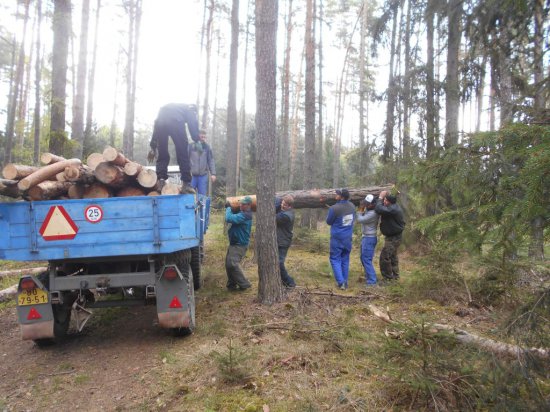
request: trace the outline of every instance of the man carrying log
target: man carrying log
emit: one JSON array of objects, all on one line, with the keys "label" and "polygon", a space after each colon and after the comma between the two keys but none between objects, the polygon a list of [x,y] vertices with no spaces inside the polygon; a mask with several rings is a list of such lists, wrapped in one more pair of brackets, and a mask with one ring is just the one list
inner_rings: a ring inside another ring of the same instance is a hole
[{"label": "man carrying log", "polygon": [[199,139],[199,131],[196,106],[183,104],[171,103],[161,107],[154,125],[153,133],[150,144],[151,149],[148,155],[148,161],[152,162],[155,158],[158,149],[158,157],[156,163],[156,172],[162,186],[165,180],[168,179],[168,165],[170,160],[170,156],[168,150],[168,137],[171,137],[176,150],[177,161],[180,169],[181,178],[183,189],[189,189],[191,180],[188,150],[188,141],[186,125],[193,141],[198,143]]},{"label": "man carrying log", "polygon": [[386,191],[381,191],[374,211],[381,216],[380,229],[385,238],[385,243],[380,255],[380,271],[383,277],[387,280],[399,280],[399,261],[397,251],[400,245],[403,231],[405,227],[405,222],[403,212],[400,206],[396,203],[397,199],[396,196],[390,194]]},{"label": "man carrying log", "polygon": [[276,215],[277,239],[280,274],[283,285],[289,288],[294,288],[296,284],[293,278],[288,273],[285,266],[286,257],[293,238],[293,231],[292,233],[295,217],[293,207],[294,198],[290,195],[286,195],[281,198],[276,198]]},{"label": "man carrying log", "polygon": [[227,289],[231,291],[245,290],[251,287],[249,280],[245,277],[240,264],[246,253],[249,243],[252,224],[252,209],[251,211],[252,199],[250,196],[246,196],[240,200],[240,211],[234,214],[230,206],[226,208],[226,222],[232,224],[228,231],[228,235],[230,244],[227,251],[225,264],[227,277]]},{"label": "man carrying log", "polygon": [[340,189],[336,190],[337,203],[330,207],[326,220],[326,223],[331,226],[330,251],[330,262],[338,288],[344,290],[348,288],[349,260],[352,247],[352,243],[353,225],[355,217],[355,207],[349,200],[350,195],[348,189]]}]

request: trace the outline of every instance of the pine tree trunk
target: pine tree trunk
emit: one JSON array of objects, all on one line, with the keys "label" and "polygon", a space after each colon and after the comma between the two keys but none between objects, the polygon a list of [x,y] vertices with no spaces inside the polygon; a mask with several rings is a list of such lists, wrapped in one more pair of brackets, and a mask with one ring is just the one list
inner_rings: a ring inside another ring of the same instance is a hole
[{"label": "pine tree trunk", "polygon": [[368,16],[367,9],[368,5],[366,0],[363,0],[361,7],[361,21],[360,32],[359,69],[359,136],[360,164],[360,172],[363,176],[365,169],[365,103],[367,90],[366,79],[366,49]]},{"label": "pine tree trunk", "polygon": [[51,117],[49,143],[49,151],[59,155],[63,155],[66,138],[65,129],[66,92],[67,74],[67,59],[68,55],[69,41],[71,30],[70,24],[71,20],[71,2],[68,0],[54,0],[53,31],[54,35],[52,59],[52,85],[51,108]]},{"label": "pine tree trunk", "polygon": [[435,0],[428,0],[425,13],[427,44],[427,53],[426,70],[427,74],[426,85],[426,157],[431,158],[434,152],[435,144],[435,90],[434,67],[434,14]]},{"label": "pine tree trunk", "polygon": [[[319,79],[318,88],[319,88],[318,95],[318,116],[317,141],[316,147],[317,149],[317,158],[320,163],[324,165],[324,153],[323,149],[324,145],[324,137],[323,110],[324,106],[323,89],[323,30],[322,30],[324,21],[323,18],[323,0],[319,0],[319,16],[318,20],[319,24],[319,32],[318,55],[319,55],[318,64]],[[323,186],[324,180],[323,168],[318,168],[318,178],[319,186]]]},{"label": "pine tree trunk", "polygon": [[109,134],[109,143],[111,146],[115,146],[115,141],[117,128],[116,119],[118,108],[118,90],[119,86],[121,53],[118,54],[115,73],[115,82],[113,100],[113,108],[112,117]]},{"label": "pine tree trunk", "polygon": [[40,91],[41,87],[41,72],[42,68],[41,45],[41,39],[42,5],[42,0],[37,0],[36,6],[37,22],[36,45],[35,76],[35,100],[33,124],[33,149],[34,147],[33,156],[33,162],[36,166],[39,162],[40,146],[41,107],[41,95]]},{"label": "pine tree trunk", "polygon": [[133,51],[134,55],[132,59],[132,72],[131,95],[132,102],[131,109],[131,132],[128,137],[128,147],[126,153],[130,158],[134,158],[134,130],[135,108],[137,84],[137,72],[138,62],[139,42],[142,12],[142,0],[136,0],[136,19],[134,35],[134,47]]},{"label": "pine tree trunk", "polygon": [[290,143],[289,176],[288,187],[293,188],[296,178],[298,166],[298,151],[299,129],[299,122],[300,104],[302,88],[303,84],[302,79],[303,67],[303,63],[305,59],[305,48],[303,48],[301,56],[300,65],[297,82],[295,88],[294,104],[292,122],[292,128],[290,134]]},{"label": "pine tree trunk", "polygon": [[87,63],[88,49],[88,34],[89,18],[90,0],[82,0],[81,22],[80,26],[81,30],[80,34],[79,57],[77,72],[76,97],[73,103],[72,120],[72,130],[73,152],[73,156],[77,158],[82,158],[84,135],[84,108],[86,84]]},{"label": "pine tree trunk", "polygon": [[394,141],[395,109],[397,98],[397,93],[394,74],[395,70],[395,60],[396,46],[397,28],[399,5],[399,1],[395,0],[392,5],[393,23],[390,52],[390,56],[389,75],[387,93],[388,96],[386,112],[386,120],[385,141],[382,158],[383,163],[389,161],[393,157]]},{"label": "pine tree trunk", "polygon": [[282,76],[281,117],[281,136],[278,148],[279,168],[278,166],[279,188],[288,188],[290,178],[289,174],[290,168],[290,135],[289,131],[290,117],[290,63],[292,40],[292,34],[294,25],[293,18],[293,0],[288,0],[288,10],[286,20],[286,45],[285,49]]},{"label": "pine tree trunk", "polygon": [[462,0],[449,0],[447,12],[448,18],[447,64],[446,85],[446,120],[445,143],[445,149],[458,144],[458,117],[460,100],[459,99],[459,70],[458,63],[461,35]]},{"label": "pine tree trunk", "polygon": [[24,149],[25,143],[27,120],[27,104],[29,99],[29,95],[31,87],[31,74],[33,67],[33,61],[35,42],[31,39],[35,39],[37,18],[36,13],[35,13],[31,30],[30,50],[28,54],[28,59],[26,58],[26,64],[24,64],[25,79],[23,82],[20,92],[20,96],[19,100],[16,127],[15,131],[18,138],[20,147]]},{"label": "pine tree trunk", "polygon": [[411,155],[410,119],[411,105],[411,58],[412,60],[411,51],[411,34],[414,29],[411,22],[412,7],[413,5],[411,0],[409,0],[407,4],[406,26],[404,38],[405,46],[404,50],[405,68],[403,79],[404,83],[403,90],[403,158],[406,164],[410,161]]},{"label": "pine tree trunk", "polygon": [[476,93],[477,112],[476,119],[476,124],[475,129],[476,133],[480,132],[481,128],[481,120],[483,109],[483,96],[485,80],[487,59],[487,55],[485,53],[482,57],[481,67],[478,88],[477,86]]},{"label": "pine tree trunk", "polygon": [[217,127],[218,119],[217,110],[219,81],[221,48],[221,38],[219,30],[218,32],[217,43],[217,47],[216,62],[217,60],[216,69],[216,74],[214,95],[214,99],[213,112],[211,134],[210,132],[212,148],[214,152],[218,151],[220,149],[220,145],[218,142],[218,136]]},{"label": "pine tree trunk", "polygon": [[208,125],[210,85],[211,61],[211,55],[213,39],[213,19],[215,7],[214,1],[211,0],[208,8],[209,12],[209,16],[207,21],[206,30],[206,60],[205,79],[203,109],[201,124],[202,129],[206,129]]},{"label": "pine tree trunk", "polygon": [[238,50],[239,24],[239,0],[232,0],[231,24],[232,32],[230,55],[229,86],[227,113],[227,135],[226,182],[226,191],[227,195],[235,195],[237,186],[237,168],[236,170],[238,144],[237,139],[237,121],[236,98],[237,76]]},{"label": "pine tree trunk", "polygon": [[[94,107],[93,103],[95,83],[95,76],[97,60],[97,53],[98,41],[101,0],[97,0],[95,22],[95,26],[93,46],[91,66],[88,75],[87,107],[86,112],[86,123],[84,133],[84,147],[86,146],[86,142],[89,142],[92,136],[93,109]],[[118,75],[118,69],[117,71],[117,77]]]},{"label": "pine tree trunk", "polygon": [[276,51],[277,29],[277,16],[278,0],[256,0],[256,103],[257,111],[255,120],[257,137],[258,173],[257,177],[258,199],[256,238],[258,254],[258,271],[259,279],[258,300],[264,304],[271,304],[283,300],[283,294],[278,262],[275,219],[273,209],[273,201],[275,193],[275,176],[276,168],[274,155],[276,148],[275,140],[276,132]]}]

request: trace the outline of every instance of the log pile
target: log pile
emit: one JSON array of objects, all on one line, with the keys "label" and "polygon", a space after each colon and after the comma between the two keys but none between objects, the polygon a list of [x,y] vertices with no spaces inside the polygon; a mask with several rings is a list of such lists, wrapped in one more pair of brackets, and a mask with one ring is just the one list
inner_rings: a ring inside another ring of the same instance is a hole
[{"label": "log pile", "polygon": [[67,159],[51,153],[42,153],[40,160],[43,166],[39,167],[10,163],[3,168],[0,180],[0,195],[15,198],[21,198],[25,200],[34,200],[96,198],[175,194],[180,194],[180,186],[166,183],[164,187],[160,187],[155,171],[145,168],[140,164],[129,159],[116,149],[109,146],[101,153],[93,153],[88,156],[84,165],[80,159]]}]

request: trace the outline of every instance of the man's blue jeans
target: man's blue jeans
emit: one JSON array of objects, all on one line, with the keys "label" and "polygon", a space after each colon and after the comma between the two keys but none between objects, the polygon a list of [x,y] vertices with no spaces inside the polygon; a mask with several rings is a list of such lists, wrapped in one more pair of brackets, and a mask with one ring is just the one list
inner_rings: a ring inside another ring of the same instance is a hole
[{"label": "man's blue jeans", "polygon": [[377,243],[377,237],[362,237],[361,248],[361,262],[365,270],[366,282],[367,285],[374,285],[377,283],[377,279],[374,267],[372,263]]},{"label": "man's blue jeans", "polygon": [[352,247],[351,237],[350,239],[343,240],[331,238],[330,243],[330,256],[329,258],[330,262],[336,282],[339,286],[343,285],[347,286],[348,282],[349,268],[349,260]]},{"label": "man's blue jeans", "polygon": [[197,194],[207,195],[208,187],[208,174],[204,174],[206,175],[194,175],[192,176],[191,185],[197,192]]}]

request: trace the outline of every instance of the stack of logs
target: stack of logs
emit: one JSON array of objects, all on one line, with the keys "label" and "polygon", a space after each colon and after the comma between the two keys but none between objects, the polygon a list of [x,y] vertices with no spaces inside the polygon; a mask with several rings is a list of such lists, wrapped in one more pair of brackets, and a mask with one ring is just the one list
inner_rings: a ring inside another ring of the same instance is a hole
[{"label": "stack of logs", "polygon": [[49,153],[42,153],[40,161],[45,166],[37,167],[9,163],[2,170],[3,179],[0,179],[0,195],[16,198],[20,197],[27,200],[70,199],[139,196],[150,195],[148,196],[179,194],[181,190],[180,186],[167,182],[161,187],[154,171],[128,159],[114,147],[106,147],[103,153],[93,153],[88,156],[86,165],[82,164],[81,159],[68,159]]}]

